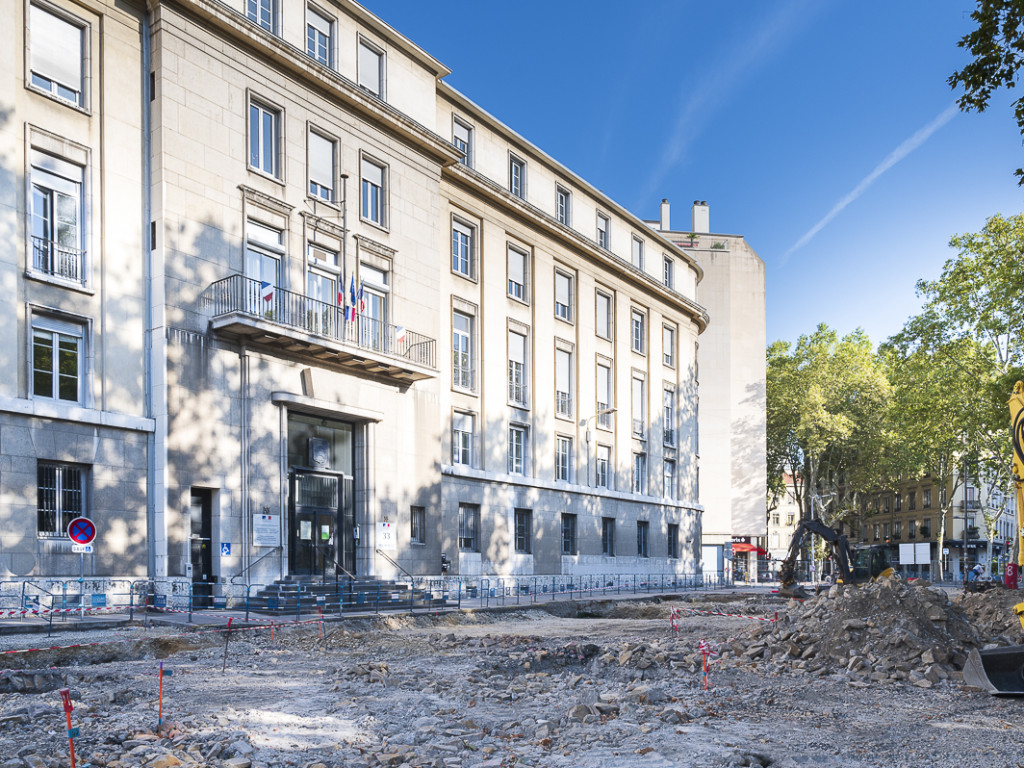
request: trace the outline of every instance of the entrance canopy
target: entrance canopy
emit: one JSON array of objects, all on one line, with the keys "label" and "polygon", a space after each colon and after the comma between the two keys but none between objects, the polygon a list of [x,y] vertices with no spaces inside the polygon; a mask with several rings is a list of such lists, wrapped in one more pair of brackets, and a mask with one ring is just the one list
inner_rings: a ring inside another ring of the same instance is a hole
[{"label": "entrance canopy", "polygon": [[759,555],[768,555],[767,551],[755,545],[747,543],[732,543],[732,552],[755,552]]}]

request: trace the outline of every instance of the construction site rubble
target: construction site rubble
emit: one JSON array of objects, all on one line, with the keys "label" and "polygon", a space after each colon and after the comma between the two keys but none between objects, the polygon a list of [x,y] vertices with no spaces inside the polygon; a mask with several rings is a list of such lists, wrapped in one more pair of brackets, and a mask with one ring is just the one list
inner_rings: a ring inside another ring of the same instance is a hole
[{"label": "construction site rubble", "polygon": [[[923,584],[894,581],[853,588],[836,587],[801,603],[766,594],[711,594],[639,603],[571,603],[509,611],[385,617],[330,624],[233,633],[229,644],[221,634],[182,633],[181,638],[119,642],[123,658],[111,659],[112,650],[42,652],[2,657],[31,663],[31,669],[0,673],[13,686],[0,690],[0,768],[63,768],[68,765],[68,740],[56,684],[70,688],[79,764],[107,768],[562,768],[667,768],[673,766],[866,768],[870,766],[957,768],[1008,764],[995,748],[1024,750],[1020,721],[1019,703],[981,695],[960,684],[958,665],[969,649],[996,637],[1015,643],[1021,630],[994,617],[1006,595],[958,595]],[[163,661],[162,720],[158,715],[159,662]],[[714,649],[706,677],[701,643]]]}]

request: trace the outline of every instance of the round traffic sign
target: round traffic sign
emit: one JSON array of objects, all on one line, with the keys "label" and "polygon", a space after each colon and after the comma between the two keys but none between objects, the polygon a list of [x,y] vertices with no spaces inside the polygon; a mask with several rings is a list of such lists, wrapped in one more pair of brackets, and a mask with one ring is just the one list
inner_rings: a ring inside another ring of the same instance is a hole
[{"label": "round traffic sign", "polygon": [[84,517],[80,517],[72,520],[68,525],[67,534],[71,540],[77,544],[88,544],[92,543],[96,536],[96,525],[89,519]]}]

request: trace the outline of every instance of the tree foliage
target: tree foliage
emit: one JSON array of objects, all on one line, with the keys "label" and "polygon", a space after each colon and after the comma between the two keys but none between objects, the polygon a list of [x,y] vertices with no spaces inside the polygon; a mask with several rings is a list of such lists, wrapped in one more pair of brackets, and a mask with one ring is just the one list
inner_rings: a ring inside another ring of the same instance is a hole
[{"label": "tree foliage", "polygon": [[[992,93],[1002,87],[1010,89],[1016,86],[1017,73],[1024,62],[1024,0],[978,0],[978,8],[970,14],[978,26],[958,42],[958,46],[970,51],[974,59],[947,79],[952,89],[963,88],[963,93],[957,101],[961,111],[984,111],[988,106]],[[1024,96],[1013,103],[1016,120],[1022,135],[1024,135]],[[1018,168],[1015,172],[1019,184],[1024,185],[1024,169]]]},{"label": "tree foliage", "polygon": [[[769,473],[774,488],[783,488],[785,475],[793,478],[793,491],[805,517],[824,512],[830,526],[857,507],[858,495],[878,481],[878,464],[874,461],[882,435],[890,388],[868,337],[860,329],[842,338],[825,325],[819,325],[814,333],[800,338],[792,351],[788,343],[778,341],[769,348],[767,366]],[[830,502],[824,509],[812,508],[812,497],[819,493]]]}]

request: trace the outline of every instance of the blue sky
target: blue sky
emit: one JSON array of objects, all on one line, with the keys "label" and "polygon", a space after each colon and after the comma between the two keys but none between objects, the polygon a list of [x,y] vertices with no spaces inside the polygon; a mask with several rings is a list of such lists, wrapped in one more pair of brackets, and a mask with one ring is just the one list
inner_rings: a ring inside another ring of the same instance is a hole
[{"label": "blue sky", "polygon": [[918,278],[936,278],[952,252],[947,245],[952,234],[979,231],[989,215],[1020,213],[1024,196],[1011,172],[1024,163],[1024,152],[1006,94],[997,95],[986,114],[960,114],[945,79],[969,59],[955,43],[973,27],[969,0],[721,0],[549,1],[449,0],[443,5],[415,0],[365,0],[364,5],[452,69],[450,84],[636,214],[653,220],[663,197],[673,202],[672,227],[687,230],[692,200],[708,200],[712,232],[743,235],[766,263],[768,340],[794,340],[823,321],[844,334],[861,326],[876,343],[897,332],[921,304],[914,289]]}]

